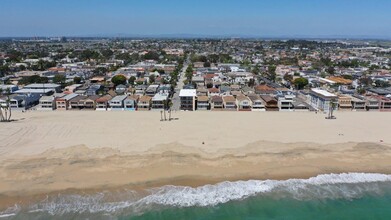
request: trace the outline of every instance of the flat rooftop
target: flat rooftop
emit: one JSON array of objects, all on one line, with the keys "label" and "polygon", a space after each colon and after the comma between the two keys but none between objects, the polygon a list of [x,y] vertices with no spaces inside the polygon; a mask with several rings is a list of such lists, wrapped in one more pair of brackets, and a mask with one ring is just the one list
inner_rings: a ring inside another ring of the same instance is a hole
[{"label": "flat rooftop", "polygon": [[196,93],[196,89],[181,89],[180,92],[179,96],[182,97],[193,97],[197,96]]},{"label": "flat rooftop", "polygon": [[321,95],[325,97],[333,98],[337,98],[338,97],[334,94],[322,89],[318,89],[314,88],[316,89],[311,89],[311,91],[317,94]]}]

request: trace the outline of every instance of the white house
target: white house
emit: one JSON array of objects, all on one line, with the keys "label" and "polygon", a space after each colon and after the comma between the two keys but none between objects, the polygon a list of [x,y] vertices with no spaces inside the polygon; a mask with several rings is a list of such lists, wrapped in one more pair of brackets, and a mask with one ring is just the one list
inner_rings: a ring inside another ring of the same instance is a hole
[{"label": "white house", "polygon": [[195,111],[196,107],[196,97],[197,97],[196,93],[196,89],[181,89],[180,92],[179,96],[180,98],[180,109],[182,110],[186,110]]},{"label": "white house", "polygon": [[168,94],[164,93],[156,93],[152,98],[152,104],[151,109],[156,110],[162,110],[168,107]]},{"label": "white house", "polygon": [[311,89],[310,96],[310,100],[311,106],[318,110],[325,112],[328,112],[330,108],[331,103],[333,102],[335,103],[335,107],[334,110],[337,110],[338,96],[327,91],[322,89],[316,88],[313,89]]},{"label": "white house", "polygon": [[124,100],[129,96],[125,95],[118,95],[120,96],[116,96],[109,101],[110,110],[124,110]]},{"label": "white house", "polygon": [[294,100],[293,100],[295,96],[293,95],[286,95],[282,97],[279,97],[278,99],[278,103],[279,111],[294,111],[294,106],[293,104]]}]

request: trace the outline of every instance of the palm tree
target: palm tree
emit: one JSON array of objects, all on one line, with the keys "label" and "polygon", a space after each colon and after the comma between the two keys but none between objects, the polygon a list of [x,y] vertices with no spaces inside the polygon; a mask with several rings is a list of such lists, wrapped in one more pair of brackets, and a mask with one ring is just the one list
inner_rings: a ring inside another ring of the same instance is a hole
[{"label": "palm tree", "polygon": [[[6,107],[2,105],[4,104],[0,104],[0,120],[1,122],[4,121],[3,108]],[[0,89],[0,95],[4,94],[3,93],[3,89],[1,87]]]},{"label": "palm tree", "polygon": [[5,105],[0,105],[0,121],[4,122],[5,121],[9,122],[11,119],[11,115],[12,115],[10,103],[10,98],[9,96],[11,92],[10,93],[10,88],[7,88],[6,90],[6,94],[7,96]]},{"label": "palm tree", "polygon": [[329,114],[327,118],[328,119],[335,119],[335,115],[334,117],[333,112],[336,106],[337,105],[336,100],[332,99],[330,102],[329,110]]},{"label": "palm tree", "polygon": [[2,103],[1,105],[0,103],[0,122],[3,122],[4,121],[3,108],[4,108]]}]

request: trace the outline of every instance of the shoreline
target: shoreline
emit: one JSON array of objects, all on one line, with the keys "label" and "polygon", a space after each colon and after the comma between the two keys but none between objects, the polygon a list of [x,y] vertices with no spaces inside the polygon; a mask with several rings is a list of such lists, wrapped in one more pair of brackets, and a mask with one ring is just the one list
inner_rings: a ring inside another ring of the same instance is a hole
[{"label": "shoreline", "polygon": [[[169,149],[162,147],[162,151],[155,149],[140,154],[122,153],[114,150],[100,149],[104,152],[98,158],[93,152],[99,152],[99,149],[94,149],[83,146],[77,146],[63,149],[49,150],[45,153],[18,159],[3,161],[0,165],[1,176],[0,191],[0,207],[9,206],[18,202],[25,203],[41,200],[48,195],[75,193],[89,194],[89,193],[105,191],[132,190],[140,191],[168,185],[185,186],[195,187],[227,181],[252,180],[272,180],[305,179],[323,174],[356,173],[372,173],[391,174],[391,167],[388,163],[391,159],[391,146],[386,144],[364,143],[348,143],[321,145],[312,143],[297,143],[287,144],[264,142],[259,142],[242,148],[221,150],[214,154],[204,152],[194,148],[183,146],[176,146]],[[279,146],[275,150],[273,146]]]},{"label": "shoreline", "polygon": [[391,123],[391,117],[384,117],[387,113],[358,113],[343,112],[336,114],[338,120],[325,120],[323,114],[287,112],[270,113],[204,112],[179,112],[175,115],[179,120],[168,122],[160,122],[160,113],[146,112],[148,113],[112,112],[108,113],[79,111],[81,112],[41,112],[15,113],[14,117],[20,121],[0,125],[0,206],[13,205],[19,201],[28,202],[44,197],[49,194],[74,192],[78,193],[128,189],[142,190],[167,185],[199,186],[226,181],[247,180],[251,179],[264,180],[268,179],[281,180],[296,178],[304,179],[322,174],[356,172],[391,174],[391,140],[387,128]]}]

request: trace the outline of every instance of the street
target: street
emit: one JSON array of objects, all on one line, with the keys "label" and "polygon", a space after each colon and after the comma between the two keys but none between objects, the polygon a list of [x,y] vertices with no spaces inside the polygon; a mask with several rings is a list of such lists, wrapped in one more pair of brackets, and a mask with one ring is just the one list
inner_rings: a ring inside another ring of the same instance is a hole
[{"label": "street", "polygon": [[180,109],[180,102],[179,93],[182,88],[183,88],[185,79],[185,74],[186,70],[188,67],[189,60],[187,59],[185,62],[180,74],[179,79],[177,85],[174,90],[175,92],[172,98],[172,104],[173,102],[172,109],[172,110],[177,111],[181,110]]}]

